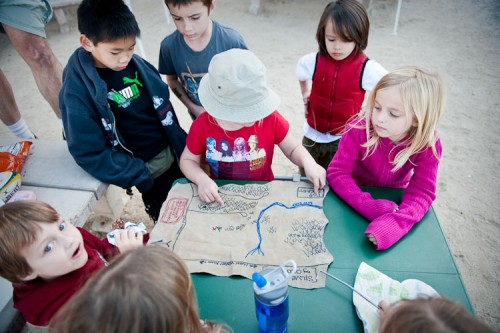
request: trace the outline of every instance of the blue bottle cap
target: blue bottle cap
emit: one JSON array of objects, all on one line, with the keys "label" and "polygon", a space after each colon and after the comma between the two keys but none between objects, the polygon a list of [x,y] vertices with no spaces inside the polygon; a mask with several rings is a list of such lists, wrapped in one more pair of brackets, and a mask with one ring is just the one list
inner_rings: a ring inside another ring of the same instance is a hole
[{"label": "blue bottle cap", "polygon": [[256,272],[252,274],[252,279],[259,288],[261,288],[265,286],[267,282],[267,280],[259,273]]}]

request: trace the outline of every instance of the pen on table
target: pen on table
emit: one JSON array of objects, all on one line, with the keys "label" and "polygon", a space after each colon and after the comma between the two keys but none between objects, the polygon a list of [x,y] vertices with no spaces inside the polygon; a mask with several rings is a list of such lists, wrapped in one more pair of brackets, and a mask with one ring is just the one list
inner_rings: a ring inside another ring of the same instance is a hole
[{"label": "pen on table", "polygon": [[352,286],[348,284],[342,280],[338,278],[333,275],[321,270],[318,271],[317,277],[318,279],[319,273],[323,273],[329,277],[333,278],[335,280],[340,283],[349,288],[363,298],[369,303],[378,309],[380,309],[380,306],[378,305]]}]

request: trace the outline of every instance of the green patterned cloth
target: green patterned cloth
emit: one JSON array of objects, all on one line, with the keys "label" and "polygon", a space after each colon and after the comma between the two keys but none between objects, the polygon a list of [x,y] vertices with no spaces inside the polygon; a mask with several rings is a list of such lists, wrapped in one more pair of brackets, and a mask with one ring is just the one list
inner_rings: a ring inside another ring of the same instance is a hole
[{"label": "green patterned cloth", "polygon": [[[362,261],[357,273],[354,287],[363,294],[377,304],[382,300],[384,300],[391,304],[395,303],[403,299],[412,299],[423,295],[430,296],[440,296],[432,287],[421,281],[414,279],[410,279],[400,282],[393,279],[363,262]],[[355,293],[353,293],[353,302],[356,308],[357,315],[363,323],[365,333],[377,333],[379,328],[379,318],[377,312],[377,308]]]}]

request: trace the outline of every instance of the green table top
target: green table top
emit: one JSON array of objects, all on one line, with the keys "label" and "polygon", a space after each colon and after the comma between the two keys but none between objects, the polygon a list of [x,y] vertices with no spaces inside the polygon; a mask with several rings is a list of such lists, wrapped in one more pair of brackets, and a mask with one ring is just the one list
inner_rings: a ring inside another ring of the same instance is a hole
[{"label": "green table top", "polygon": [[[328,272],[353,285],[359,265],[363,261],[396,280],[417,279],[429,284],[439,293],[463,305],[469,312],[473,312],[470,301],[432,206],[423,219],[403,239],[388,250],[376,251],[363,233],[368,222],[342,201],[334,192],[330,190],[324,201],[324,212],[330,223],[326,227],[324,237],[325,244],[334,257],[334,262],[328,267]],[[352,299],[352,291],[332,279],[327,279],[327,287],[312,290],[289,288],[290,315],[288,332],[363,332],[362,324],[356,314]],[[201,318],[226,322],[237,332],[259,332],[255,314],[252,281],[241,277],[219,277],[206,274],[192,274],[197,294]],[[364,188],[376,198],[384,198],[399,201],[403,191],[394,189]],[[231,181],[231,183],[244,184],[245,182]],[[229,181],[217,181],[222,185]],[[187,182],[183,179],[178,182]]]}]

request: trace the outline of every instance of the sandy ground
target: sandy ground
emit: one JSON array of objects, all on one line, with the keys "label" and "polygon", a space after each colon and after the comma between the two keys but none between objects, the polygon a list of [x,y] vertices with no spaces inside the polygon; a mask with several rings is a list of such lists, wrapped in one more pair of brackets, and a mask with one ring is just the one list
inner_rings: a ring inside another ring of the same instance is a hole
[{"label": "sandy ground", "polygon": [[[440,70],[448,83],[448,99],[445,116],[440,126],[444,152],[438,178],[438,198],[434,204],[444,232],[457,264],[477,315],[496,330],[500,330],[500,219],[499,192],[500,142],[496,131],[499,126],[498,110],[500,99],[497,90],[500,86],[500,2],[496,0],[403,0],[397,35],[392,34],[397,0],[373,0],[371,15],[372,26],[367,54],[390,70],[403,65],[418,65]],[[282,97],[281,111],[291,123],[291,129],[298,139],[302,138],[301,128],[303,117],[299,86],[294,75],[296,61],[304,54],[318,49],[314,38],[317,21],[327,1],[269,0],[263,13],[256,17],[247,12],[249,0],[218,0],[213,18],[238,30],[244,37],[248,45],[268,67],[270,84]],[[61,139],[60,125],[39,93],[29,70],[10,45],[5,35],[0,35],[0,66],[12,83],[20,109],[31,129],[42,139]],[[175,29],[173,24],[167,22],[161,0],[132,0],[132,6],[141,27],[146,58],[157,66],[159,44],[163,37]],[[71,29],[69,33],[61,34],[54,19],[48,26],[48,38],[57,56],[64,65],[78,43],[78,34],[74,17],[76,6],[68,7]],[[147,221],[138,192],[126,205],[123,218],[136,221]],[[279,153],[274,160],[275,174],[288,176],[297,169]],[[173,101],[184,128],[189,129],[190,119],[182,106],[174,96]],[[0,125],[0,135],[10,135],[6,127]],[[102,223],[102,219],[94,217],[90,222]]]}]

